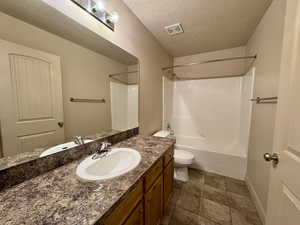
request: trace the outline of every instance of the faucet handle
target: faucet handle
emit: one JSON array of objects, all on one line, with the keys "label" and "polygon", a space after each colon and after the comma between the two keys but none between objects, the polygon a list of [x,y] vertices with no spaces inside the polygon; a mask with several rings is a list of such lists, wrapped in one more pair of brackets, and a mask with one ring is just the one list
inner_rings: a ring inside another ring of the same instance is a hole
[{"label": "faucet handle", "polygon": [[102,144],[104,144],[106,146],[111,146],[111,143],[106,141],[102,142]]},{"label": "faucet handle", "polygon": [[73,139],[75,144],[79,145],[84,144],[84,137],[82,136],[75,136],[71,138]]},{"label": "faucet handle", "polygon": [[111,143],[104,141],[106,142],[102,142],[101,146],[101,150],[107,149],[110,145],[111,147]]},{"label": "faucet handle", "polygon": [[73,140],[75,144],[79,145],[80,144],[79,141],[78,136],[73,136],[72,139]]}]

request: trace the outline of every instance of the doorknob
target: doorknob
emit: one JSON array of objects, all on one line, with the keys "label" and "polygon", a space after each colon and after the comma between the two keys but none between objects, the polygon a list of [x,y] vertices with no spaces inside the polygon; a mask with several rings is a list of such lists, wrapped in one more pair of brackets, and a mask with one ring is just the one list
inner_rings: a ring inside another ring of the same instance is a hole
[{"label": "doorknob", "polygon": [[279,155],[276,153],[270,154],[272,153],[265,153],[264,156],[265,161],[269,161],[267,162],[273,161],[274,164],[278,164],[279,162]]},{"label": "doorknob", "polygon": [[64,126],[64,122],[58,122],[58,126],[62,128]]}]

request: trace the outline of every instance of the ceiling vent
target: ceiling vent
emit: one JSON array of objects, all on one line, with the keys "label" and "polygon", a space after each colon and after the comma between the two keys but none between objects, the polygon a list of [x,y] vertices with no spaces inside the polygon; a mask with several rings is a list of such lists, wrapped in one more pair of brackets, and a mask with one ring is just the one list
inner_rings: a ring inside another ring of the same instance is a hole
[{"label": "ceiling vent", "polygon": [[171,36],[183,33],[184,31],[182,25],[179,23],[178,23],[168,26],[165,27],[166,32]]}]

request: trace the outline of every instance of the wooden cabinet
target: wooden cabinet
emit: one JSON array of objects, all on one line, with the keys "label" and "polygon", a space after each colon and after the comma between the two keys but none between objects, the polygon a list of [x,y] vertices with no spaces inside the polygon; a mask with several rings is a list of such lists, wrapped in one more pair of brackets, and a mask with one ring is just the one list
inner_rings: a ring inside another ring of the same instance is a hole
[{"label": "wooden cabinet", "polygon": [[137,184],[134,189],[129,192],[122,201],[104,221],[104,225],[159,225],[164,212],[171,197],[173,190],[173,181],[174,161],[173,157],[174,151],[174,146],[167,151],[146,173],[142,179]]},{"label": "wooden cabinet", "polygon": [[161,159],[159,159],[149,170],[146,174],[144,179],[145,187],[145,192],[147,192],[156,180],[159,177],[163,170],[163,160]]},{"label": "wooden cabinet", "polygon": [[106,220],[104,224],[107,225],[123,225],[125,221],[136,206],[142,200],[143,196],[143,183],[141,180],[137,185],[127,196],[123,201],[110,215]]},{"label": "wooden cabinet", "polygon": [[172,159],[164,170],[164,212],[166,212],[167,208],[168,205],[172,196],[173,191],[174,179],[174,160]]},{"label": "wooden cabinet", "polygon": [[144,225],[144,217],[143,202],[140,202],[129,217],[124,224],[125,225]]},{"label": "wooden cabinet", "polygon": [[145,225],[159,225],[161,217],[162,217],[163,213],[163,176],[161,175],[156,181],[150,189],[145,195]]},{"label": "wooden cabinet", "polygon": [[174,157],[174,146],[172,146],[172,147],[168,149],[166,153],[164,155],[164,166],[165,168]]}]

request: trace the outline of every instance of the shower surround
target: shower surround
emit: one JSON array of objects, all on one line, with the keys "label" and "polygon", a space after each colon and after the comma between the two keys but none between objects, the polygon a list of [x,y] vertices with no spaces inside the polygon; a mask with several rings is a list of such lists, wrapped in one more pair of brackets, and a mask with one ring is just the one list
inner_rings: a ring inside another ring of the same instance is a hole
[{"label": "shower surround", "polygon": [[[166,129],[168,122],[175,132],[177,149],[187,150],[193,153],[195,157],[195,162],[193,167],[212,172],[240,179],[244,179],[246,174],[249,135],[250,129],[252,106],[253,85],[255,70],[253,67],[245,76],[220,78],[214,79],[207,79],[176,81],[172,81],[164,77],[164,128]],[[238,55],[244,54],[244,48],[236,48],[225,51],[226,55],[221,55],[218,57],[229,57],[233,54]],[[176,61],[175,57],[175,64],[183,63]],[[197,61],[193,55],[193,61]],[[207,57],[212,58],[212,56]]]}]

